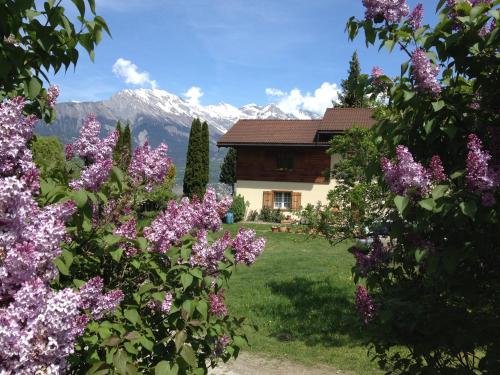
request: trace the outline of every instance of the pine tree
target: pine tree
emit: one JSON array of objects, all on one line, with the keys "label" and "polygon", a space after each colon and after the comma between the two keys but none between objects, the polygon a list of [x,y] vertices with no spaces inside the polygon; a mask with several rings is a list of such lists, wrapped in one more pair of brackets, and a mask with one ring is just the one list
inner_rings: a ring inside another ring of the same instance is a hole
[{"label": "pine tree", "polygon": [[225,183],[231,185],[233,194],[234,194],[234,185],[236,181],[236,168],[237,154],[235,148],[229,148],[229,149],[224,159],[221,169],[219,180],[221,183]]},{"label": "pine tree", "polygon": [[122,133],[120,145],[121,151],[121,157],[120,168],[125,171],[128,170],[132,155],[132,148],[131,133],[130,124],[127,120],[127,124],[125,128]]},{"label": "pine tree", "polygon": [[205,121],[202,125],[201,140],[202,138],[202,169],[204,173],[203,176],[203,185],[205,189],[209,181],[209,131],[207,122]]},{"label": "pine tree", "polygon": [[202,170],[202,161],[201,128],[202,128],[200,120],[198,118],[193,120],[191,127],[187,151],[186,164],[183,187],[183,192],[185,196],[192,197],[195,195],[201,198],[204,194],[203,179],[204,173]]},{"label": "pine tree", "polygon": [[360,108],[367,105],[366,93],[368,81],[368,76],[365,74],[361,74],[361,70],[357,52],[354,52],[349,65],[348,78],[341,81],[342,93],[339,95],[340,107],[353,108]]}]

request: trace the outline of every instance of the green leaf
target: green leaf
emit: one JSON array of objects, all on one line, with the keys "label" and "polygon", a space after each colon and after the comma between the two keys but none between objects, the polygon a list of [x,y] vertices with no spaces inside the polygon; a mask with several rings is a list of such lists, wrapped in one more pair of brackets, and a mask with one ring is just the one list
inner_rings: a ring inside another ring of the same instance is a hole
[{"label": "green leaf", "polygon": [[433,198],[426,198],[428,199],[420,200],[418,204],[423,208],[426,210],[431,211],[433,211],[436,206],[435,202]]},{"label": "green leaf", "polygon": [[427,250],[423,249],[417,249],[415,252],[415,258],[418,264],[419,263],[421,262],[421,261],[427,253]]},{"label": "green leaf", "polygon": [[191,285],[193,281],[193,277],[192,275],[188,273],[185,273],[181,275],[181,282],[184,288],[185,289],[186,289]]},{"label": "green leaf", "polygon": [[148,339],[144,336],[141,336],[140,340],[139,340],[143,347],[149,351],[153,351],[154,346],[154,342]]},{"label": "green leaf", "polygon": [[148,245],[148,241],[143,237],[139,237],[134,241],[139,248],[140,249],[145,251],[146,250],[147,250]]},{"label": "green leaf", "polygon": [[111,246],[112,246],[121,241],[122,239],[121,237],[112,235],[107,235],[103,237],[103,239],[106,245]]},{"label": "green leaf", "polygon": [[446,185],[438,185],[432,190],[431,194],[434,200],[436,200],[444,196],[447,191],[448,191],[449,187]]},{"label": "green leaf", "polygon": [[475,216],[477,212],[477,206],[475,202],[473,201],[467,201],[465,202],[461,202],[459,206],[460,206],[462,213],[467,216],[473,220],[475,219]]},{"label": "green leaf", "polygon": [[197,363],[197,359],[194,350],[189,345],[185,344],[182,349],[180,354],[183,359],[192,367],[195,367]]},{"label": "green leaf", "polygon": [[195,308],[194,303],[192,300],[186,300],[182,305],[182,309],[187,313],[188,317],[188,318],[192,316],[193,313]]},{"label": "green leaf", "polygon": [[203,279],[203,275],[202,271],[198,268],[194,268],[190,270],[190,274],[199,279]]},{"label": "green leaf", "polygon": [[411,91],[406,91],[405,89],[404,93],[403,97],[404,97],[405,102],[407,102],[411,100],[415,95],[415,92]]},{"label": "green leaf", "polygon": [[400,196],[399,195],[394,198],[394,202],[399,213],[402,215],[409,202],[409,198],[408,197]]},{"label": "green leaf", "polygon": [[171,364],[170,362],[164,361],[160,361],[155,367],[155,375],[177,375],[179,370],[179,368],[177,364]]},{"label": "green leaf", "polygon": [[124,314],[125,318],[131,322],[131,323],[136,324],[142,321],[139,314],[136,309],[127,309]]},{"label": "green leaf", "polygon": [[88,198],[86,192],[83,190],[80,190],[72,192],[71,197],[72,200],[74,200],[78,208],[83,208],[87,202]]},{"label": "green leaf", "polygon": [[461,170],[463,171],[457,171],[451,174],[450,177],[453,181],[453,179],[457,179],[463,176],[464,176],[465,172],[465,171]]},{"label": "green leaf", "polygon": [[208,315],[208,304],[207,302],[202,300],[203,301],[198,301],[196,308],[196,311],[197,309],[205,320],[206,320]]},{"label": "green leaf", "polygon": [[112,258],[115,262],[119,263],[123,254],[124,250],[121,248],[120,248],[110,251],[110,254]]},{"label": "green leaf", "polygon": [[81,16],[83,17],[85,13],[85,4],[83,0],[70,0],[74,3],[78,10]]},{"label": "green leaf", "polygon": [[126,375],[127,373],[127,368],[128,356],[127,354],[124,350],[120,349],[114,354],[113,359],[113,363],[116,369],[119,374]]},{"label": "green leaf", "polygon": [[175,337],[175,344],[177,351],[180,351],[185,342],[187,338],[187,335],[185,331],[184,330],[177,332],[177,333]]},{"label": "green leaf", "polygon": [[435,112],[439,111],[445,106],[445,102],[443,100],[439,100],[439,101],[434,102],[433,101],[432,106]]},{"label": "green leaf", "polygon": [[36,77],[32,77],[29,82],[28,90],[28,94],[30,99],[34,99],[38,96],[40,92],[42,87],[42,83],[40,79]]},{"label": "green leaf", "polygon": [[53,262],[57,267],[60,273],[66,276],[69,276],[70,274],[69,268],[67,266],[62,260],[61,258],[55,258]]},{"label": "green leaf", "polygon": [[482,14],[489,8],[482,4],[480,4],[473,7],[470,12],[470,19],[473,20],[478,16]]}]

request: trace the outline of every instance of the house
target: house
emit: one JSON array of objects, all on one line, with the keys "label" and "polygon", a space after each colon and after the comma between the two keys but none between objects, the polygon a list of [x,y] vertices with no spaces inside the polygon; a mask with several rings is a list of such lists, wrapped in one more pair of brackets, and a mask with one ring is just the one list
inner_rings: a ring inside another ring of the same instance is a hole
[{"label": "house", "polygon": [[326,154],[331,138],[354,126],[369,128],[375,123],[372,109],[360,108],[328,108],[322,120],[239,120],[217,143],[218,147],[234,147],[237,152],[237,159],[235,193],[243,196],[250,203],[249,210],[259,211],[263,208],[279,209],[290,212],[297,211],[309,204],[326,203],[328,193],[337,183],[329,177],[332,167],[339,156]]}]

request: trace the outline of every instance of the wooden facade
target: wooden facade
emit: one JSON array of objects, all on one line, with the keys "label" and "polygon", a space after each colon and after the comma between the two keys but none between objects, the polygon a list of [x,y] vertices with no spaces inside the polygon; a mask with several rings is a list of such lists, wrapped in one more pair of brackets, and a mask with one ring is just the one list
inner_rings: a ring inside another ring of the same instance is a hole
[{"label": "wooden facade", "polygon": [[[237,180],[270,181],[297,182],[328,184],[328,174],[330,166],[330,156],[326,153],[327,147],[302,147],[284,146],[280,147],[272,146],[241,146],[237,148],[237,169],[236,167]],[[284,158],[291,158],[283,162]]]}]

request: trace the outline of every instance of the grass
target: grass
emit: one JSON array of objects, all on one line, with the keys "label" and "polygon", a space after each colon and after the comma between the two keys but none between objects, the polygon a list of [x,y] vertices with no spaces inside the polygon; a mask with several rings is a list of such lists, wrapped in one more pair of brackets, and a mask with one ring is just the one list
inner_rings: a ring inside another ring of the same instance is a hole
[{"label": "grass", "polygon": [[[249,330],[250,347],[246,350],[264,353],[273,357],[287,358],[307,364],[324,364],[360,375],[379,373],[376,364],[370,361],[364,342],[364,329],[357,316],[354,305],[354,292],[355,288],[351,275],[351,268],[354,262],[352,255],[345,250],[351,245],[345,242],[332,248],[327,241],[321,238],[310,238],[304,235],[283,233],[271,233],[269,225],[255,225],[244,225],[256,229],[258,235],[266,237],[267,243],[265,251],[252,267],[238,267],[231,279],[226,294],[228,307],[233,315],[247,317],[248,323],[259,326],[259,331]],[[225,225],[225,229],[235,233],[240,225]]]}]

